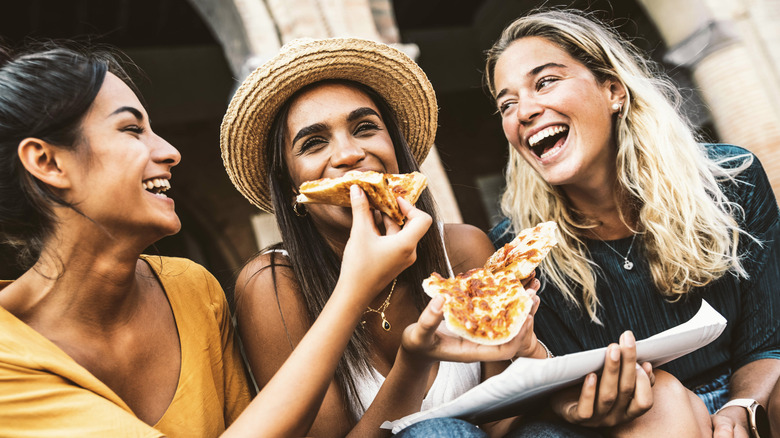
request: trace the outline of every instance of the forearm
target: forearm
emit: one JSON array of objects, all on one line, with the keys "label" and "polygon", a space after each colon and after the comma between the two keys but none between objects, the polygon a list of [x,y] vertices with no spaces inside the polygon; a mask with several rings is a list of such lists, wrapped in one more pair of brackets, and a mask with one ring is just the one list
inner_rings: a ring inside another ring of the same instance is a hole
[{"label": "forearm", "polygon": [[390,431],[379,428],[384,421],[391,421],[419,411],[426,392],[428,380],[433,362],[429,361],[413,361],[404,349],[400,348],[393,366],[376,397],[364,415],[349,435],[357,437],[371,437],[390,436]]},{"label": "forearm", "polygon": [[333,378],[336,367],[359,320],[363,309],[353,298],[354,294],[340,282],[319,316],[290,356],[244,412],[226,432],[225,436],[303,436],[308,432],[319,410],[320,405]]},{"label": "forearm", "polygon": [[[734,372],[730,381],[730,399],[737,399],[741,398],[754,399],[764,406],[767,406],[770,394],[776,383],[780,377],[780,360],[774,359],[761,359],[750,363],[738,369]],[[747,425],[746,418],[745,409],[737,406],[727,408],[721,411],[719,415],[729,416],[740,424]]]}]

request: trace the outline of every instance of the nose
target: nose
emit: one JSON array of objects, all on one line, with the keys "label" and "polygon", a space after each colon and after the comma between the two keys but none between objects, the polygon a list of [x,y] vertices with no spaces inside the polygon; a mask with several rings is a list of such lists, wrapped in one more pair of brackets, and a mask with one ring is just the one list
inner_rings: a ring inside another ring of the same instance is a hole
[{"label": "nose", "polygon": [[517,110],[516,112],[519,123],[526,124],[530,123],[542,113],[543,109],[536,99],[530,97],[526,97],[519,100],[517,104]]},{"label": "nose", "polygon": [[181,155],[179,151],[167,141],[161,137],[155,134],[152,150],[152,159],[156,162],[168,164],[171,168],[179,164],[181,160]]},{"label": "nose", "polygon": [[366,157],[366,152],[352,137],[346,137],[348,138],[334,139],[331,140],[332,153],[331,156],[331,162],[332,166],[337,168],[342,167],[350,167],[355,165]]}]

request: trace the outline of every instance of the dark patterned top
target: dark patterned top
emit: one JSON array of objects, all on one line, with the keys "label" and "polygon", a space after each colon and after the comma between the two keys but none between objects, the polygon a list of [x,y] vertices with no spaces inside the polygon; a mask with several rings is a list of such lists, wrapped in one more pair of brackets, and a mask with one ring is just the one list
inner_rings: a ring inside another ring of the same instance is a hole
[{"label": "dark patterned top", "polygon": [[[739,184],[723,183],[724,194],[744,208],[744,218],[738,218],[741,227],[759,240],[761,245],[744,236],[740,237],[739,250],[750,278],[745,280],[728,273],[708,286],[696,289],[675,303],[667,302],[654,286],[648,264],[643,255],[644,244],[637,238],[629,258],[635,265],[629,272],[623,268],[623,258],[608,248],[609,243],[619,254],[627,254],[631,241],[631,237],[612,241],[586,240],[592,261],[600,267],[596,285],[601,305],[596,313],[604,325],[593,324],[585,312],[566,300],[560,291],[550,283],[543,284],[539,294],[541,303],[535,318],[535,331],[556,356],[601,347],[617,341],[624,330],[632,329],[637,339],[643,339],[687,321],[697,312],[703,298],[727,319],[728,325],[720,337],[705,347],[660,367],[675,376],[688,387],[692,389],[753,361],[766,358],[780,359],[780,247],[776,242],[780,237],[780,211],[766,175],[758,159],[754,158],[753,164],[737,177]],[[719,144],[707,146],[708,151],[715,159],[739,156],[750,152],[735,146]],[[498,248],[513,238],[506,232],[510,221],[504,220],[489,235]],[[724,166],[735,166],[742,161],[737,160]]]}]

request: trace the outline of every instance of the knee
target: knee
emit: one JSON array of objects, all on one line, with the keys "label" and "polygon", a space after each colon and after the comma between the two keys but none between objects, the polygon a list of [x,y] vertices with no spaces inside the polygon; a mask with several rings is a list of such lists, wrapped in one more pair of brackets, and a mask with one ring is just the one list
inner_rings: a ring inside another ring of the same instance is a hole
[{"label": "knee", "polygon": [[688,400],[688,389],[676,378],[672,375],[662,370],[654,370],[655,382],[653,388],[654,399],[656,403],[663,400]]}]

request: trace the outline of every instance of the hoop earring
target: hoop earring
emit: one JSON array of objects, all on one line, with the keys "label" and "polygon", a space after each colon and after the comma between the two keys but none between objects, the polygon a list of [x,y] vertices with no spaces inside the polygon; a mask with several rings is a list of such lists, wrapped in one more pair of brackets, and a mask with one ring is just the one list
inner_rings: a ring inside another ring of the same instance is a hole
[{"label": "hoop earring", "polygon": [[292,208],[297,217],[303,217],[307,216],[308,212],[305,206],[299,203],[298,203],[296,199],[293,203]]}]

